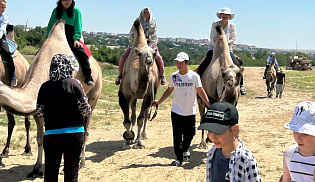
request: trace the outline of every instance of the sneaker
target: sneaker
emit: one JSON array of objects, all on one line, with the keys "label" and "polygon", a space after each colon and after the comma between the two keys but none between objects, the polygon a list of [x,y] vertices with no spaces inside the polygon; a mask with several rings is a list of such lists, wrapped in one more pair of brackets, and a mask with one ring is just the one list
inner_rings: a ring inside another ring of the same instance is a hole
[{"label": "sneaker", "polygon": [[264,74],[263,79],[266,79],[265,75]]},{"label": "sneaker", "polygon": [[15,78],[11,78],[10,82],[10,86],[17,86],[17,84],[18,80]]},{"label": "sneaker", "polygon": [[116,77],[115,84],[118,85],[119,85],[121,80],[121,76],[120,75]]},{"label": "sneaker", "polygon": [[171,165],[173,166],[177,166],[178,167],[182,166],[182,162],[178,161],[180,160],[176,160],[172,162]]},{"label": "sneaker", "polygon": [[246,90],[244,85],[241,85],[240,90],[241,95],[246,95]]},{"label": "sneaker", "polygon": [[166,84],[166,80],[165,75],[162,75],[160,76],[161,80],[161,85],[165,85]]},{"label": "sneaker", "polygon": [[85,82],[88,86],[93,85],[94,87],[95,84],[93,80],[91,75],[87,76],[86,77]]},{"label": "sneaker", "polygon": [[188,150],[187,152],[183,152],[183,161],[188,162],[189,162],[190,158],[190,153]]}]

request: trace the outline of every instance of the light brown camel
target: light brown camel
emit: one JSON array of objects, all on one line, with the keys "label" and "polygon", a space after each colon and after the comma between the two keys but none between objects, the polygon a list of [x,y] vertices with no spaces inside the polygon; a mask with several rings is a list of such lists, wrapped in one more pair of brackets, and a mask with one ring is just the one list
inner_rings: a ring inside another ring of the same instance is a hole
[{"label": "light brown camel", "polygon": [[268,91],[267,96],[267,98],[272,98],[274,92],[276,79],[276,71],[274,67],[275,67],[275,61],[273,60],[270,64],[268,69],[266,73],[266,79],[267,93]]},{"label": "light brown camel", "polygon": [[[29,67],[29,64],[26,59],[22,56],[18,50],[15,50],[13,58],[15,67],[15,71],[17,79],[18,80],[16,88],[21,87],[23,82],[24,82],[26,73]],[[1,156],[6,157],[8,157],[11,138],[15,123],[14,115],[9,112],[7,112],[8,122],[8,133],[6,145],[1,154]],[[2,60],[1,59],[0,66],[0,81],[7,85],[9,84],[10,80],[9,81],[8,70],[7,65]],[[29,136],[30,122],[29,117],[25,116],[25,122],[26,134],[27,138],[24,153],[31,154],[30,138]],[[14,42],[15,41],[14,36],[14,26],[12,25],[7,25],[7,35],[6,37]]]},{"label": "light brown camel", "polygon": [[[223,41],[217,41],[214,48],[213,53],[212,61],[211,62],[202,75],[201,80],[203,87],[208,97],[211,104],[218,101],[231,103],[231,104],[236,106],[238,101],[240,90],[240,81],[244,68],[240,68],[234,64],[230,55],[229,49],[226,37],[224,32],[219,24],[216,28],[217,33],[223,37]],[[201,118],[201,123],[204,119],[205,109],[205,104],[199,97],[198,99],[199,110]],[[199,148],[206,148],[206,144],[204,140],[204,131],[202,131],[202,137],[200,145],[199,143]]]},{"label": "light brown camel", "polygon": [[[29,177],[43,176],[42,167],[43,143],[43,119],[39,119],[34,112],[36,107],[37,97],[39,89],[42,83],[49,80],[49,69],[52,57],[56,54],[62,53],[69,55],[73,55],[73,54],[67,42],[65,34],[65,24],[63,20],[59,20],[54,25],[47,39],[37,54],[28,71],[26,77],[27,79],[24,85],[20,88],[13,89],[5,85],[0,86],[0,106],[12,113],[22,115],[33,115],[37,125],[37,131],[38,153],[37,161],[32,172],[29,175]],[[96,86],[87,86],[84,81],[84,76],[81,69],[73,75],[74,77],[80,80],[93,111],[101,92],[102,84],[102,75],[100,66],[95,59],[91,56],[89,60],[92,72],[92,76]],[[85,165],[85,143],[88,138],[88,132],[90,117],[84,117],[85,137],[84,146],[82,150],[81,167]]]},{"label": "light brown camel", "polygon": [[[155,96],[160,83],[160,79],[158,69],[154,58],[156,53],[157,52],[147,45],[146,38],[142,27],[139,20],[134,21],[134,30],[135,34],[132,46],[132,49],[124,65],[121,83],[119,89],[118,93],[120,106],[124,114],[124,121],[123,123],[126,130],[123,136],[126,141],[126,144],[132,144],[135,136],[133,129],[136,119],[136,107],[137,99],[143,99],[140,113],[137,119],[138,130],[137,137],[135,143],[134,148],[145,148],[140,139],[146,139],[146,135],[145,130],[148,117],[148,112],[150,105],[151,101],[155,99]],[[129,115],[130,107],[132,112],[131,119]],[[143,125],[143,131],[141,131]]]}]

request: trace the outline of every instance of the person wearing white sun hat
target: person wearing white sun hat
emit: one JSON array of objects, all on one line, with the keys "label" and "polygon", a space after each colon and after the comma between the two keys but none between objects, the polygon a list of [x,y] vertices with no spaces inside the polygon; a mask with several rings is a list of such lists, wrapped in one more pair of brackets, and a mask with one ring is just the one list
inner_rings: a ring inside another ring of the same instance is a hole
[{"label": "person wearing white sun hat", "polygon": [[[205,58],[200,64],[198,68],[197,67],[197,72],[202,78],[202,75],[205,70],[210,63],[212,58],[214,46],[215,46],[215,42],[220,41],[222,41],[223,37],[221,35],[217,35],[217,32],[215,28],[217,25],[221,25],[222,29],[224,30],[229,47],[230,53],[232,59],[234,64],[240,67],[243,63],[242,60],[236,58],[234,54],[233,55],[232,45],[235,43],[236,39],[236,31],[235,24],[228,20],[232,20],[234,17],[234,13],[232,13],[230,8],[226,7],[224,7],[220,11],[216,13],[217,16],[220,20],[212,23],[210,37],[209,49]],[[245,96],[246,92],[243,82],[243,78],[241,78],[241,84],[240,82],[241,88],[241,94]]]},{"label": "person wearing white sun hat", "polygon": [[283,181],[296,181],[311,182],[315,181],[315,102],[309,101],[301,101],[295,108],[291,121],[283,126],[293,131],[293,136],[296,143],[292,145],[284,152],[283,157]]}]

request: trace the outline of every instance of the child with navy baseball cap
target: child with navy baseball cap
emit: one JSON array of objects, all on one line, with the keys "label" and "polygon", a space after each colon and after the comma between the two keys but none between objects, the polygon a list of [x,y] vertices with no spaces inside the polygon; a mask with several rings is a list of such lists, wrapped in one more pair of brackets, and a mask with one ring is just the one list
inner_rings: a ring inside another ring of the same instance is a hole
[{"label": "child with navy baseball cap", "polygon": [[198,128],[200,130],[208,130],[208,136],[214,144],[210,148],[207,154],[207,161],[206,180],[207,182],[220,181],[261,181],[260,175],[256,161],[251,151],[245,147],[244,143],[238,138],[239,129],[238,120],[238,112],[234,105],[224,102],[216,102],[209,107],[205,115],[205,118]]}]

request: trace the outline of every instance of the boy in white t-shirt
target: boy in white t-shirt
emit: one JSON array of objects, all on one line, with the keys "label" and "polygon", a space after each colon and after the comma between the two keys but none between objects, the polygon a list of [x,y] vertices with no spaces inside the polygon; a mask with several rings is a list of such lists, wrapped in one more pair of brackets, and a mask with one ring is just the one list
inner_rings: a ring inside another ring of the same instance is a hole
[{"label": "boy in white t-shirt", "polygon": [[172,73],[170,77],[168,87],[167,89],[159,100],[152,101],[152,104],[160,105],[174,90],[173,96],[173,100],[171,112],[172,125],[173,129],[173,137],[174,151],[177,159],[170,164],[176,166],[181,166],[184,159],[188,161],[190,157],[189,148],[194,135],[196,130],[195,126],[196,104],[196,98],[197,92],[208,107],[210,104],[208,98],[202,86],[200,78],[198,74],[188,69],[189,57],[185,52],[180,52],[175,59],[178,71]]},{"label": "boy in white t-shirt", "polygon": [[289,123],[288,123],[283,126],[293,131],[293,136],[297,144],[292,145],[289,149],[285,151],[283,158],[283,181],[296,181],[311,182],[315,181],[315,126],[315,102],[307,101],[303,101],[296,106],[292,119]]}]

